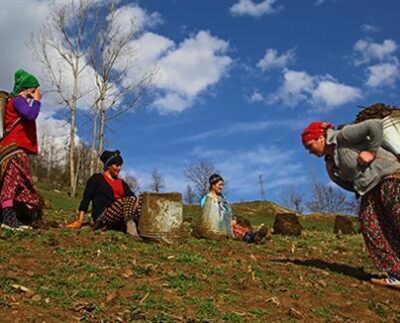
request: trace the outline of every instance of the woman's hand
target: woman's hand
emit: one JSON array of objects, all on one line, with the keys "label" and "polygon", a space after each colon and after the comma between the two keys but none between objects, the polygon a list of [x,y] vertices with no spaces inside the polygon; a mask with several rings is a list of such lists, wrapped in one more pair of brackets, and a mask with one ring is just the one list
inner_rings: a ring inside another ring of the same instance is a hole
[{"label": "woman's hand", "polygon": [[65,226],[68,228],[76,229],[80,229],[82,226],[84,218],[84,211],[79,211],[78,218],[79,219],[73,222]]},{"label": "woman's hand", "polygon": [[42,99],[42,95],[40,89],[38,88],[37,87],[35,91],[32,95],[34,100],[40,101]]},{"label": "woman's hand", "polygon": [[357,160],[360,165],[368,166],[374,160],[376,156],[376,152],[368,151],[363,151],[359,153],[358,160]]},{"label": "woman's hand", "polygon": [[80,229],[82,226],[82,221],[78,220],[74,221],[74,222],[67,225],[65,226],[68,228],[76,229]]}]

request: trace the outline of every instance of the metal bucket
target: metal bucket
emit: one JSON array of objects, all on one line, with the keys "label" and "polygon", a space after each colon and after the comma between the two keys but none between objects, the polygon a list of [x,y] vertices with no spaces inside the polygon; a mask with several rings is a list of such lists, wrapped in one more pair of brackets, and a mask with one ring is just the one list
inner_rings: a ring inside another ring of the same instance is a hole
[{"label": "metal bucket", "polygon": [[180,240],[182,233],[183,216],[182,197],[180,193],[155,193],[143,192],[142,211],[138,225],[139,235],[145,239],[154,241],[171,243]]},{"label": "metal bucket", "polygon": [[4,134],[4,116],[7,103],[9,94],[8,93],[4,91],[0,91],[0,138],[3,138]]},{"label": "metal bucket", "polygon": [[383,136],[382,147],[388,150],[396,155],[400,155],[400,116],[392,116],[390,115],[382,119],[383,123]]}]

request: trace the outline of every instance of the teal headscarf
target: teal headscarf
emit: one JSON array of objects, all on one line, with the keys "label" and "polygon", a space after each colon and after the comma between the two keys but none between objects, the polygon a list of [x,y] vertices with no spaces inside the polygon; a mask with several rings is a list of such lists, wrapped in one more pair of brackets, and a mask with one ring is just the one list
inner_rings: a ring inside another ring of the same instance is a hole
[{"label": "teal headscarf", "polygon": [[22,90],[30,88],[35,88],[40,86],[40,85],[37,79],[34,75],[30,74],[25,71],[21,69],[20,69],[15,72],[14,79],[14,86],[13,90],[11,94],[13,96],[18,96],[18,95]]}]

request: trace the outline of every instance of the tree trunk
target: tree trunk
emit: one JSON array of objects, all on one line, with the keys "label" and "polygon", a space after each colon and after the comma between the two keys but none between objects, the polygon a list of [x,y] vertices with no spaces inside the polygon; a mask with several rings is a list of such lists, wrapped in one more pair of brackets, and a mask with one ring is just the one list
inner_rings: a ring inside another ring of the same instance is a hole
[{"label": "tree trunk", "polygon": [[93,122],[93,126],[92,141],[91,149],[90,170],[90,175],[91,175],[97,170],[98,166],[98,154],[96,151],[97,144],[98,138],[98,132],[97,128],[98,124],[98,119],[99,111],[98,104],[96,104]]},{"label": "tree trunk", "polygon": [[77,58],[75,65],[75,69],[73,74],[74,78],[73,92],[72,97],[72,102],[70,111],[71,117],[70,133],[69,154],[70,178],[70,195],[73,199],[76,194],[76,181],[77,179],[75,165],[75,139],[76,117],[76,110],[78,95],[78,80],[79,74],[78,76],[79,66],[79,58]]},{"label": "tree trunk", "polygon": [[[102,154],[104,146],[104,141],[105,123],[105,114],[106,112],[105,107],[105,103],[103,97],[101,101],[100,120],[99,138],[98,147],[98,154],[99,156]],[[101,171],[100,166],[99,164],[98,167],[98,171]]]}]

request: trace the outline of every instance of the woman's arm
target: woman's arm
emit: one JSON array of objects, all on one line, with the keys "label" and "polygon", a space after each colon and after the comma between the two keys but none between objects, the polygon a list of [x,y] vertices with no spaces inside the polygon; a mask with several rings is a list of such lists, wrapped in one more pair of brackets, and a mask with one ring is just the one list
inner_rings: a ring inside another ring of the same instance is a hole
[{"label": "woman's arm", "polygon": [[87,213],[89,206],[89,205],[93,198],[95,194],[97,185],[94,176],[92,176],[87,182],[81,202],[79,208],[78,219],[72,223],[67,225],[68,228],[77,228],[79,229],[82,225],[85,213]]},{"label": "woman's arm", "polygon": [[14,106],[17,111],[21,116],[23,118],[27,120],[32,121],[36,119],[38,115],[40,110],[41,103],[38,99],[33,99],[31,105],[29,105],[26,99],[20,96],[19,96],[14,99]]},{"label": "woman's arm", "polygon": [[358,163],[365,166],[369,165],[375,158],[378,150],[382,143],[383,137],[383,124],[381,120],[377,119],[370,119],[362,122],[358,124],[350,125],[345,126],[338,134],[337,139],[338,143],[341,144],[350,146],[362,143],[366,143],[366,149],[360,152],[358,158]]},{"label": "woman's arm", "polygon": [[376,152],[382,144],[383,136],[383,122],[379,119],[370,119],[357,124],[347,125],[338,132],[337,139],[338,144],[350,145],[355,145],[361,143],[367,143],[366,151]]}]

